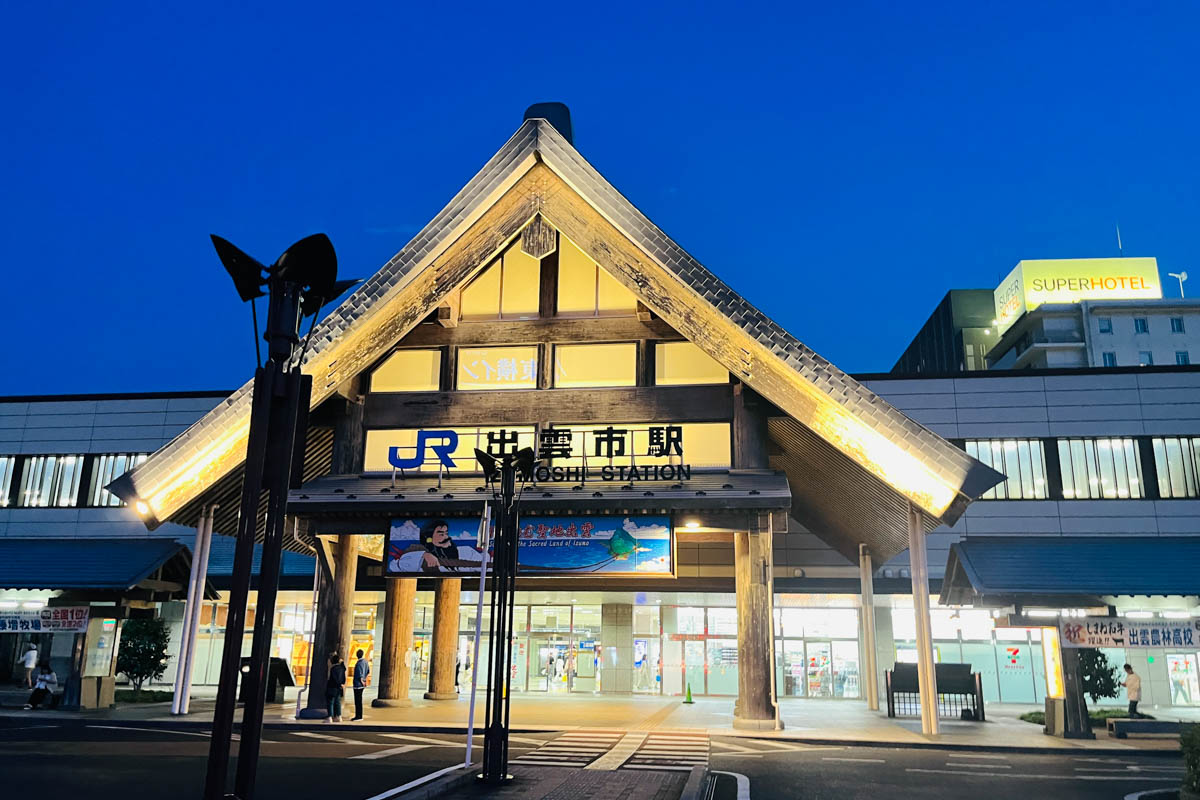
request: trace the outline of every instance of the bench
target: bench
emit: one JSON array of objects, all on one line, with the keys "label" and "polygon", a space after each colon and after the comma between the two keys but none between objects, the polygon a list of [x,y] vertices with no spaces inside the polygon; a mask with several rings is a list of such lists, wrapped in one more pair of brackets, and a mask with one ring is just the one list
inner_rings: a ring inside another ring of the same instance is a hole
[{"label": "bench", "polygon": [[[972,719],[982,722],[985,718],[981,674],[971,672],[971,664],[937,663],[935,667],[939,716],[957,719]],[[896,663],[892,670],[885,671],[888,717],[920,715],[919,684],[917,665],[909,663]]]},{"label": "bench", "polygon": [[1179,721],[1157,720],[1134,718],[1108,718],[1106,722],[1108,735],[1121,739],[1127,738],[1129,734],[1147,734],[1180,735],[1184,726],[1189,723]]}]

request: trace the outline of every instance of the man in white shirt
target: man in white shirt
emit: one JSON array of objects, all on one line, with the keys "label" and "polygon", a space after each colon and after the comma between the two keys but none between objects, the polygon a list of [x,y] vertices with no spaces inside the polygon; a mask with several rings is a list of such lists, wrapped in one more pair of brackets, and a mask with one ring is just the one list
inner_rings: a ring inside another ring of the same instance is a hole
[{"label": "man in white shirt", "polygon": [[38,651],[36,645],[30,642],[27,650],[23,657],[23,664],[25,671],[26,689],[34,689],[33,673],[38,664]]},{"label": "man in white shirt", "polygon": [[1138,711],[1137,708],[1141,693],[1140,691],[1141,679],[1133,670],[1130,664],[1126,663],[1123,667],[1127,677],[1120,685],[1125,687],[1129,704],[1128,712],[1130,718],[1138,718],[1141,716]]}]

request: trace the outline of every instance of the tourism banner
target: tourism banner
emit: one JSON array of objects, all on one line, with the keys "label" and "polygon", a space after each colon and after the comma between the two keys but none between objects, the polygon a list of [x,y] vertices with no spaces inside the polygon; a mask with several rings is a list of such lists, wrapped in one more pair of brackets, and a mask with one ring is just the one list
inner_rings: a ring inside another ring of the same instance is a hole
[{"label": "tourism banner", "polygon": [[[522,518],[518,532],[518,574],[524,576],[607,575],[673,577],[673,541],[669,516],[571,516]],[[446,577],[478,574],[483,555],[478,546],[479,518],[402,518],[392,520],[389,537],[386,576],[391,577]]]},{"label": "tourism banner", "polygon": [[1178,620],[1139,620],[1124,618],[1097,618],[1093,619],[1060,619],[1062,647],[1085,648],[1123,648],[1130,649],[1178,647],[1193,651],[1200,642],[1200,619]]},{"label": "tourism banner", "polygon": [[0,632],[32,633],[83,632],[87,629],[90,608],[87,606],[43,608],[38,610],[17,609],[11,610],[0,610]]}]

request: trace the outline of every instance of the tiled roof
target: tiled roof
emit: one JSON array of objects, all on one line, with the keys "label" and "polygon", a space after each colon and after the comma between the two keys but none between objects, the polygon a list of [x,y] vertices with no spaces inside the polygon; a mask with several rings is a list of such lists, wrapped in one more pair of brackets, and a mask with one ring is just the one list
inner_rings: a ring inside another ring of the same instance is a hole
[{"label": "tiled roof", "polygon": [[34,538],[0,537],[0,589],[91,589],[124,591],[130,589],[148,577],[170,559],[186,549],[180,542],[164,537],[113,538],[64,538],[38,537]]}]

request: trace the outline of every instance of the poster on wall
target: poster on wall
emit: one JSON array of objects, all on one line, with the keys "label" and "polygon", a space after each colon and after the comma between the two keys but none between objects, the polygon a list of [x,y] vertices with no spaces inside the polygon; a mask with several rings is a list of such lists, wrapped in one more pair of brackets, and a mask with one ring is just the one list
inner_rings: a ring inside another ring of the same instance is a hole
[{"label": "poster on wall", "polygon": [[[669,516],[573,516],[569,517],[539,517],[522,519],[518,531],[518,573],[525,576],[606,575],[673,577],[673,544]],[[393,519],[389,535],[386,573],[388,577],[430,577],[477,574],[484,556],[478,547],[479,518],[410,518]]]},{"label": "poster on wall", "polygon": [[1180,620],[1139,620],[1115,618],[1098,618],[1094,620],[1060,620],[1062,646],[1077,648],[1122,648],[1131,649],[1172,647],[1195,648],[1200,642],[1200,619]]},{"label": "poster on wall", "polygon": [[38,610],[19,609],[0,611],[0,632],[32,633],[83,632],[87,630],[90,610],[89,606],[43,608]]}]

